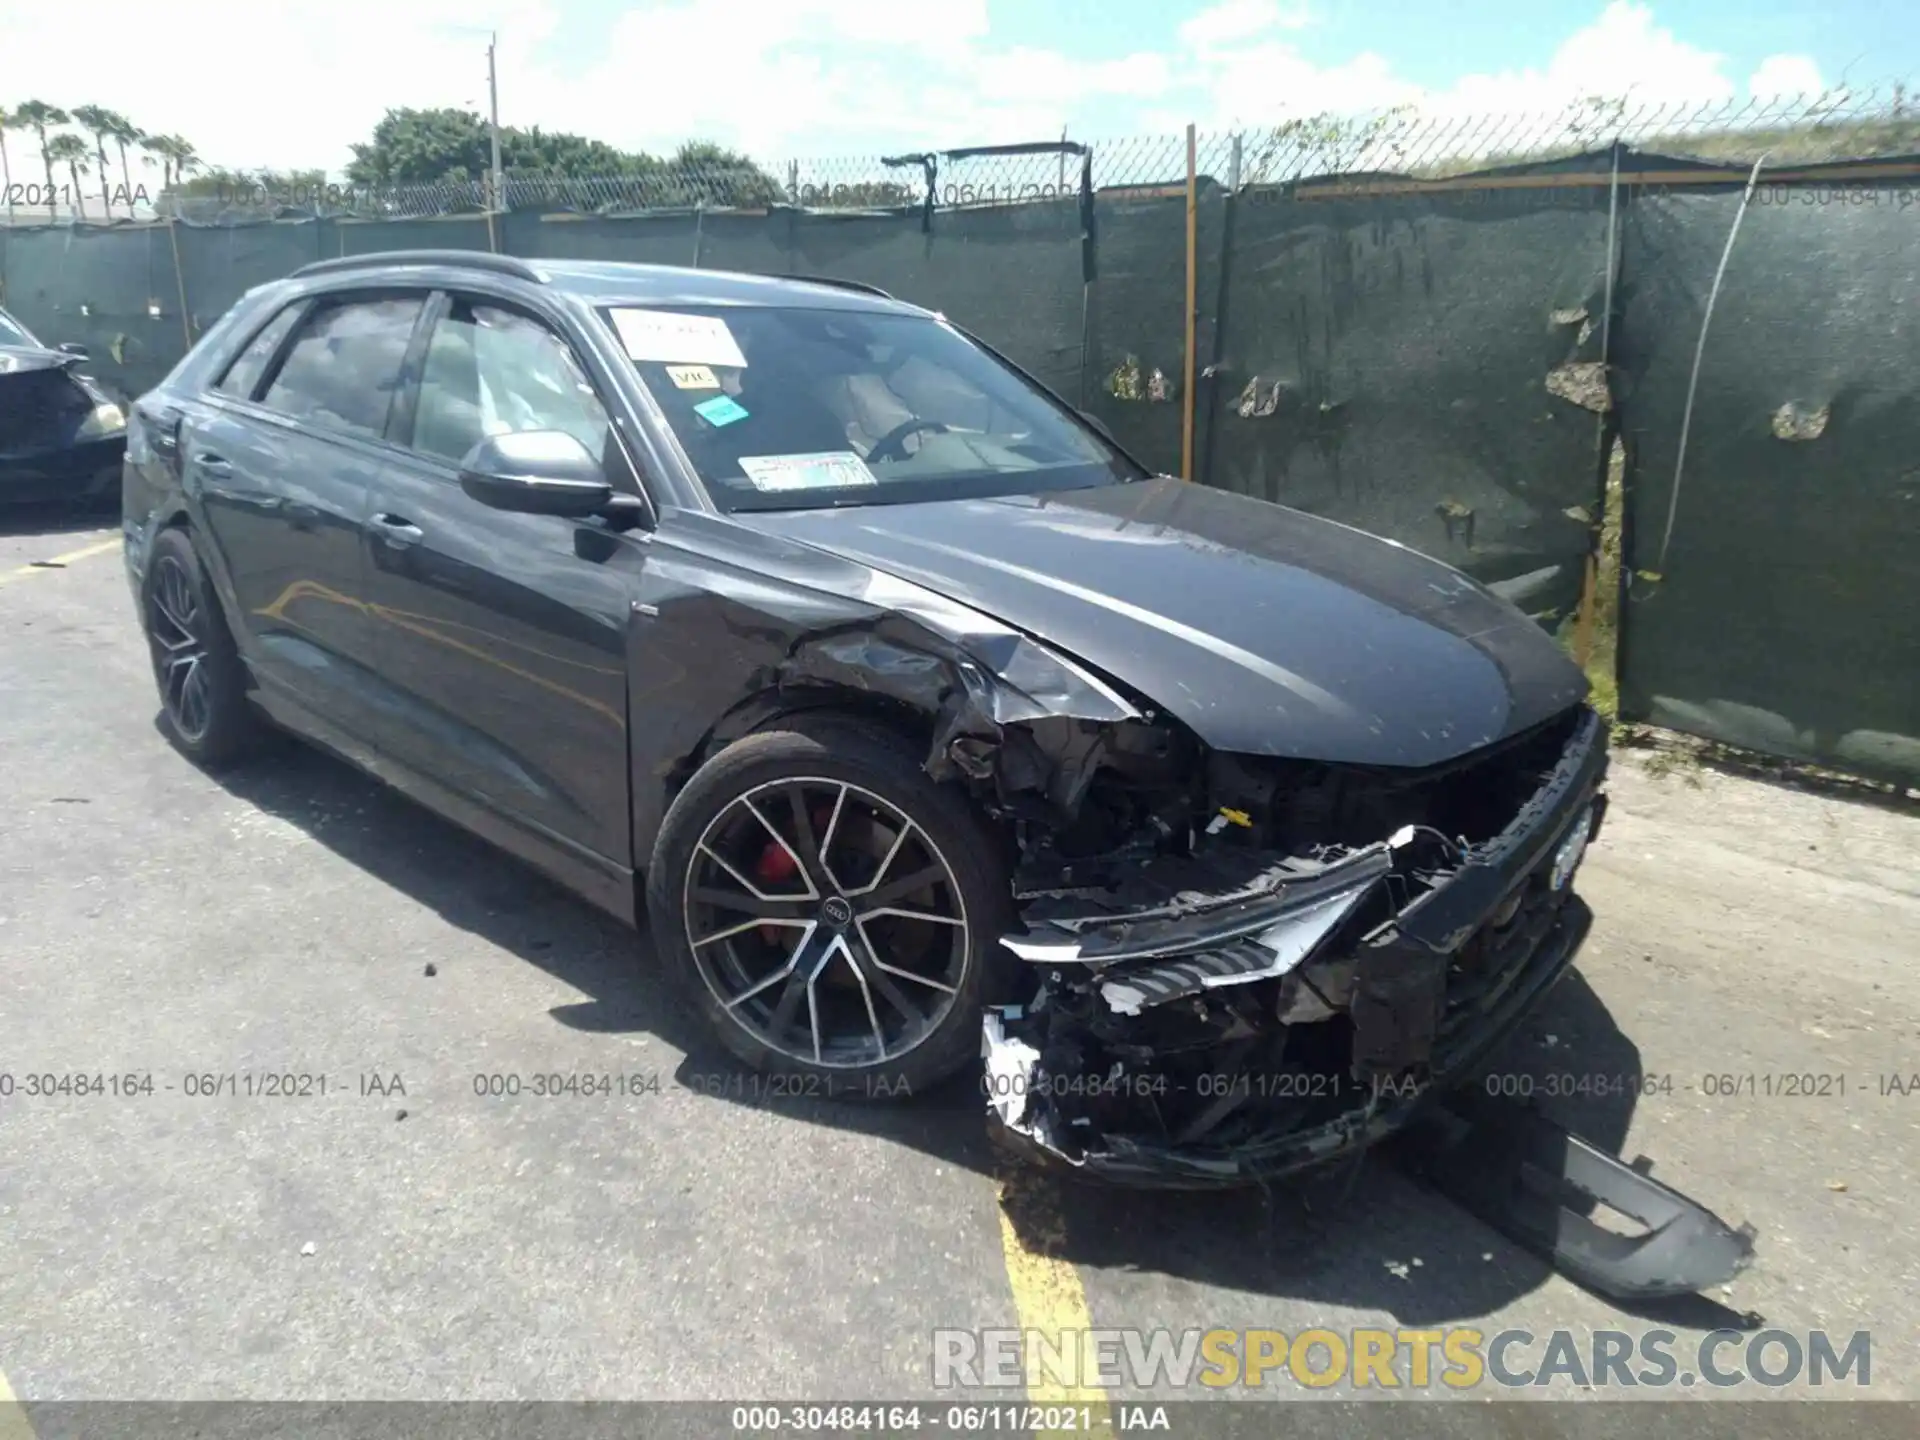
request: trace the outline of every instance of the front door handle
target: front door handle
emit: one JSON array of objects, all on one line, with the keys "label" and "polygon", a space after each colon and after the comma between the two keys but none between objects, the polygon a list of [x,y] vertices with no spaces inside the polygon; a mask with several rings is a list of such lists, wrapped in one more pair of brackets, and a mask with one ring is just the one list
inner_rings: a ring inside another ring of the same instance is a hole
[{"label": "front door handle", "polygon": [[424,531],[404,517],[382,512],[374,515],[371,521],[371,528],[392,547],[402,548],[416,544],[424,539]]},{"label": "front door handle", "polygon": [[194,458],[195,465],[205,473],[222,477],[232,475],[232,464],[224,457],[211,451],[199,451]]}]

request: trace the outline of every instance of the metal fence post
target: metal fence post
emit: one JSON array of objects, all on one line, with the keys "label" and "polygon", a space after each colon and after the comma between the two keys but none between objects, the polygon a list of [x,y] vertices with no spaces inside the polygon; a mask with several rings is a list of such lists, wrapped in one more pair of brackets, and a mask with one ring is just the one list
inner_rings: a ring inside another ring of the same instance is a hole
[{"label": "metal fence post", "polygon": [[1186,259],[1184,301],[1184,367],[1182,437],[1182,480],[1193,480],[1196,366],[1195,345],[1197,294],[1197,167],[1195,126],[1189,122],[1186,132]]},{"label": "metal fence post", "polygon": [[1230,194],[1237,194],[1241,184],[1243,139],[1241,132],[1235,132],[1231,139],[1231,145],[1228,189]]}]

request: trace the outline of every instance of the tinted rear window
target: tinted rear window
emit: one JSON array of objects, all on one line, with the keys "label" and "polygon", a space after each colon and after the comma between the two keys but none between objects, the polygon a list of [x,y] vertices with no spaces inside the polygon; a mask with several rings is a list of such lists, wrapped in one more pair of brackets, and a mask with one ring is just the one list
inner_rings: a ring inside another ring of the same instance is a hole
[{"label": "tinted rear window", "polygon": [[401,386],[404,360],[424,298],[410,296],[337,302],[316,310],[303,327],[286,359],[261,401],[267,406],[325,429],[383,437],[393,399]]},{"label": "tinted rear window", "polygon": [[215,389],[242,398],[252,398],[264,371],[288,331],[298,318],[302,307],[302,302],[296,302],[281,311],[257,334],[252,342],[235,358]]}]

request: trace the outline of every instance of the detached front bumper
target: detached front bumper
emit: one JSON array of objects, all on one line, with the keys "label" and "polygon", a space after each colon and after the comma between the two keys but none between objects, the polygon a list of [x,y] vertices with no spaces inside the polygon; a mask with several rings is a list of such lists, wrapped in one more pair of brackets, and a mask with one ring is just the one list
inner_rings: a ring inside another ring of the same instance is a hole
[{"label": "detached front bumper", "polygon": [[1573,870],[1604,815],[1605,724],[1591,711],[1581,714],[1556,764],[1508,825],[1435,879],[1413,828],[1323,866],[1278,856],[1210,891],[1185,887],[1174,869],[1150,903],[1121,910],[1028,906],[1025,932],[1003,942],[1037,971],[1034,1001],[988,1011],[983,1036],[992,1126],[999,1142],[1030,1158],[1114,1183],[1161,1188],[1208,1188],[1256,1183],[1321,1164],[1394,1134],[1495,1047],[1570,966],[1587,929],[1585,908],[1569,903]]}]

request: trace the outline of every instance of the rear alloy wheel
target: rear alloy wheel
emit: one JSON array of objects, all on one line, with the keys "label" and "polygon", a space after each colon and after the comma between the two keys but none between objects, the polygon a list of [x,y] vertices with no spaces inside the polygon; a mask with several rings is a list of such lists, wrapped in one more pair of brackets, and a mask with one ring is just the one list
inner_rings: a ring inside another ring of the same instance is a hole
[{"label": "rear alloy wheel", "polygon": [[162,707],[162,727],[176,747],[200,764],[216,766],[238,758],[254,738],[259,725],[245,697],[245,675],[233,639],[188,534],[179,528],[162,531],[152,543],[144,592],[143,618]]},{"label": "rear alloy wheel", "polygon": [[890,734],[840,717],[800,718],[784,729],[748,736],[706,765],[669,811],[648,883],[654,937],[689,995],[730,1050],[759,1070],[810,1078],[800,1093],[884,1096],[934,1084],[977,1055],[985,971],[1006,925],[1008,888],[995,843],[962,795],[932,783],[907,745]]}]

